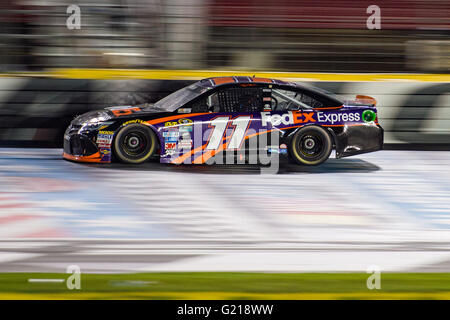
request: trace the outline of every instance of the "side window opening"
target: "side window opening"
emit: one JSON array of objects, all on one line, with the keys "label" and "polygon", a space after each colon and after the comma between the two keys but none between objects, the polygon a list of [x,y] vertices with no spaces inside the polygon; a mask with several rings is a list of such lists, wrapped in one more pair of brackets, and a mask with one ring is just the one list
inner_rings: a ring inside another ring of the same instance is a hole
[{"label": "side window opening", "polygon": [[205,97],[206,98],[197,99],[191,102],[187,105],[186,104],[186,108],[191,108],[191,113],[205,113],[210,111],[210,106],[207,102],[207,98]]},{"label": "side window opening", "polygon": [[272,90],[272,111],[278,111],[295,110],[302,109],[319,108],[323,106],[321,102],[305,94],[305,93],[288,90],[280,89],[277,88]]},{"label": "side window opening", "polygon": [[[186,105],[186,108],[191,108],[191,113],[218,112],[224,113],[239,112],[246,113],[262,111],[264,103],[264,95],[262,87],[233,87],[221,89],[209,95],[193,101]],[[323,103],[303,92],[275,88],[271,90],[271,107],[272,111],[284,111],[304,109],[319,108],[323,107]]]},{"label": "side window opening", "polygon": [[257,112],[261,111],[263,103],[263,87],[232,87],[219,90],[205,97],[200,98],[189,103],[184,107],[191,109],[190,113],[215,112],[229,113],[234,112],[240,112],[244,113],[249,112]]},{"label": "side window opening", "polygon": [[256,112],[261,111],[263,103],[263,89],[260,87],[233,87],[220,90],[213,94],[210,98],[210,105],[213,109],[214,112],[225,112],[223,113],[232,112]]},{"label": "side window opening", "polygon": [[323,103],[317,100],[310,96],[303,93],[301,93],[300,100],[303,103],[307,105],[311,108],[319,108],[323,107]]}]

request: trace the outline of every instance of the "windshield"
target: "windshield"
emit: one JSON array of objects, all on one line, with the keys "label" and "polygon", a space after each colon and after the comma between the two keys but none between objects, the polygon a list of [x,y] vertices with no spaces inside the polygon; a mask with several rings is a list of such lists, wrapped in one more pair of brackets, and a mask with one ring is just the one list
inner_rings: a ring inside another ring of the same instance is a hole
[{"label": "windshield", "polygon": [[173,111],[177,109],[193,99],[201,94],[205,91],[205,88],[200,87],[197,82],[193,84],[183,88],[169,95],[155,103],[152,107],[153,108],[159,109],[167,111]]}]

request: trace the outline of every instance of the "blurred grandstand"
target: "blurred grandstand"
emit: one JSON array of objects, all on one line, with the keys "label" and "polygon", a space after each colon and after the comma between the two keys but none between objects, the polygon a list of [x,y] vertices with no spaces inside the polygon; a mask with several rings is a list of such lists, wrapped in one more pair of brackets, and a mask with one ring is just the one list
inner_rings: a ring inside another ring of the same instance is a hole
[{"label": "blurred grandstand", "polygon": [[[409,1],[321,0],[317,1],[269,0],[170,0],[166,1],[156,0],[3,0],[0,5],[1,59],[0,71],[40,70],[58,67],[91,68],[181,68],[188,69],[211,68],[244,68],[256,70],[268,69],[273,70],[331,72],[437,72],[446,73],[450,71],[450,4],[449,0]],[[73,4],[81,6],[81,30],[66,29],[67,7]],[[368,30],[365,23],[370,14],[366,13],[367,7],[374,4],[381,8],[381,30]]]}]

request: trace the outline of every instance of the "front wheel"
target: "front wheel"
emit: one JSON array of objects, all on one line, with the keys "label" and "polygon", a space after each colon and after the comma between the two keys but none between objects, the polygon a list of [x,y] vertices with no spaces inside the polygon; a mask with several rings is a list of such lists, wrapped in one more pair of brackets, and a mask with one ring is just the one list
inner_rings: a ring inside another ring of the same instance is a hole
[{"label": "front wheel", "polygon": [[298,163],[304,165],[318,165],[327,160],[331,153],[332,149],[332,142],[329,134],[323,128],[316,126],[309,126],[299,129],[294,135],[289,146],[291,157]]},{"label": "front wheel", "polygon": [[126,163],[135,164],[143,163],[151,157],[155,151],[157,146],[157,139],[155,133],[149,127],[139,124],[133,124],[123,127],[118,133],[114,141],[114,153],[119,160]]}]

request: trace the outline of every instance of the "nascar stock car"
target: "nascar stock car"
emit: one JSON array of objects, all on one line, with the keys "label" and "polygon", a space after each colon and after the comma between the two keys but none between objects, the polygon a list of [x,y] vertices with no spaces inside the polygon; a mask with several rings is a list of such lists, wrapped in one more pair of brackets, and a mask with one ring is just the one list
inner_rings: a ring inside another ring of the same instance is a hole
[{"label": "nascar stock car", "polygon": [[254,149],[259,152],[285,154],[301,165],[317,165],[327,160],[334,147],[338,158],[379,150],[383,144],[383,130],[378,122],[376,102],[372,97],[357,95],[355,100],[345,101],[331,93],[315,87],[272,79],[242,76],[209,78],[196,82],[173,93],[153,104],[109,108],[89,112],[75,118],[65,132],[63,157],[72,161],[106,163],[114,161],[136,164],[143,163],[153,156],[158,157],[161,163],[205,163],[208,159],[231,152],[236,156],[244,150],[244,157]]}]

